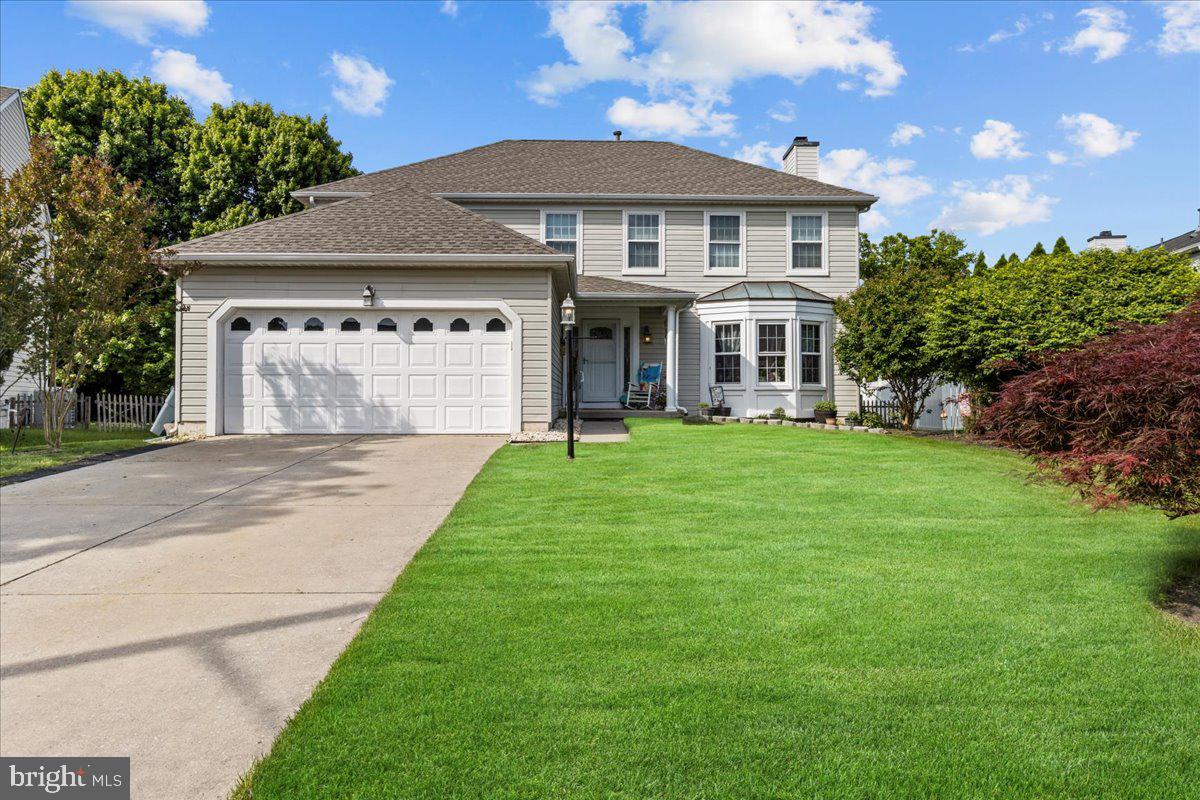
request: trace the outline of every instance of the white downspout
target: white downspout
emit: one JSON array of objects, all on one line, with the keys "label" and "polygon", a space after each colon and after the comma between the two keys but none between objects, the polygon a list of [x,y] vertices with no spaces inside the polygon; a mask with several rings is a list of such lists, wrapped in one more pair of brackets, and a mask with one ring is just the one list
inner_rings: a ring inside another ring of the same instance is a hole
[{"label": "white downspout", "polygon": [[666,337],[667,369],[667,411],[675,411],[677,407],[678,354],[677,318],[678,310],[674,305],[668,306],[666,323],[667,327]]}]

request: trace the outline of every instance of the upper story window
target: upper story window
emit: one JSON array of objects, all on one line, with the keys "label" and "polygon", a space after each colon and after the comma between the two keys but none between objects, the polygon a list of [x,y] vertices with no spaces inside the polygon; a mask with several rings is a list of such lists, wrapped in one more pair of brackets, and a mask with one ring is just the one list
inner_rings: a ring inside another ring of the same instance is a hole
[{"label": "upper story window", "polygon": [[741,323],[721,323],[714,326],[714,368],[715,382],[719,384],[741,384]]},{"label": "upper story window", "polygon": [[743,258],[743,240],[744,218],[741,213],[723,213],[711,212],[706,214],[706,230],[707,252],[706,270],[710,272],[741,274],[745,272]]},{"label": "upper story window", "polygon": [[573,255],[577,254],[579,237],[578,214],[574,212],[546,212],[544,218],[544,242],[551,248],[561,253]]},{"label": "upper story window", "polygon": [[826,218],[824,214],[814,214],[794,213],[789,215],[790,240],[791,246],[789,270],[793,272],[814,273],[827,273],[826,263],[825,240]]},{"label": "upper story window", "polygon": [[663,216],[662,212],[632,211],[625,214],[625,271],[629,273],[652,274],[663,274]]}]

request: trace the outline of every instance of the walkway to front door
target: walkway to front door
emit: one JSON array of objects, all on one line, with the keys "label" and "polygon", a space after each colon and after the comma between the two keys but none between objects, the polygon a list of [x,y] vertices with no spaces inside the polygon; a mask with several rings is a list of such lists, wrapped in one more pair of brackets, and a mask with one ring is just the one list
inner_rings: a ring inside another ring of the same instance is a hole
[{"label": "walkway to front door", "polygon": [[618,361],[618,339],[619,323],[615,320],[588,320],[581,324],[579,350],[581,378],[581,401],[585,403],[616,403],[620,392]]}]

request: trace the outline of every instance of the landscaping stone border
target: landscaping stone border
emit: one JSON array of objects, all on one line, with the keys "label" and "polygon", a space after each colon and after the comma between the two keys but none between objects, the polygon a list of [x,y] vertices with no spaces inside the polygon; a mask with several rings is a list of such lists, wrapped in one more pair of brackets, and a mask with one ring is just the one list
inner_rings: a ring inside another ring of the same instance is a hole
[{"label": "landscaping stone border", "polygon": [[862,426],[839,425],[772,418],[734,417],[713,417],[712,422],[720,424],[751,424],[772,425],[788,427],[800,427],[812,429],[865,432],[876,434],[888,434],[890,430],[883,428],[873,428]]}]

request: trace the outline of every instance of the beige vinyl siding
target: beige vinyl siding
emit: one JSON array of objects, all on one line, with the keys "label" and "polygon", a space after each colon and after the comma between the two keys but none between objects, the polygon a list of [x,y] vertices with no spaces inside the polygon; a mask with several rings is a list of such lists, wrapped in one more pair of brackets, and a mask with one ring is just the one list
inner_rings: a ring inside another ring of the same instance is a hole
[{"label": "beige vinyl siding", "polygon": [[541,241],[541,208],[518,207],[504,208],[485,206],[465,206],[469,210],[508,227],[519,233],[535,240]]},{"label": "beige vinyl siding", "polygon": [[19,96],[13,97],[0,112],[0,172],[9,177],[18,169],[29,161],[29,136]]},{"label": "beige vinyl siding", "polygon": [[701,367],[701,322],[692,309],[680,309],[678,317],[678,334],[679,338],[678,353],[678,374],[677,403],[694,413],[700,401],[709,402],[707,387],[700,386]]},{"label": "beige vinyl siding", "polygon": [[584,210],[583,215],[583,254],[582,263],[585,274],[613,276],[619,278],[622,270],[622,212],[618,210]]},{"label": "beige vinyl siding", "polygon": [[559,412],[563,409],[562,364],[562,355],[560,345],[562,328],[561,323],[561,297],[554,291],[553,278],[548,272],[547,276],[548,296],[547,302],[550,322],[549,338],[550,372],[549,418],[551,422],[559,416]]},{"label": "beige vinyl siding", "polygon": [[364,284],[372,284],[379,299],[504,300],[521,317],[523,326],[522,357],[522,424],[535,427],[549,423],[550,395],[550,285],[546,268],[514,269],[460,268],[399,269],[264,267],[222,268],[202,268],[180,280],[180,299],[188,310],[179,313],[179,420],[183,423],[204,423],[206,414],[207,342],[207,318],[226,298],[342,300],[358,304]]},{"label": "beige vinyl siding", "polygon": [[[640,308],[637,332],[631,331],[631,335],[641,336],[642,327],[649,326],[652,340],[650,344],[641,343],[639,349],[639,360],[648,363],[658,363],[663,365],[662,377],[665,383],[667,375],[666,352],[666,326],[662,307],[654,306],[649,306]],[[638,368],[631,364],[631,372]]]}]

